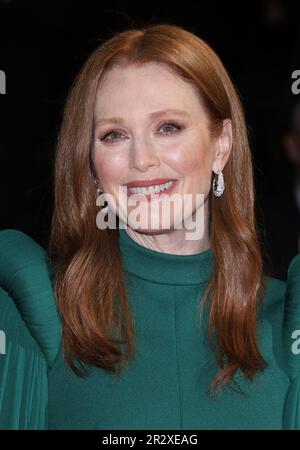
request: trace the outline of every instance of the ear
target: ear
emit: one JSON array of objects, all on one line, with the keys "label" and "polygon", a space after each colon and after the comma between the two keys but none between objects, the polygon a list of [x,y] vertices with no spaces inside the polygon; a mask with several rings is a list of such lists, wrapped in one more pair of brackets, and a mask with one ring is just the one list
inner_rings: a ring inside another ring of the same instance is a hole
[{"label": "ear", "polygon": [[221,133],[216,140],[216,145],[215,156],[213,161],[212,170],[216,173],[222,171],[229,157],[231,151],[232,145],[232,123],[230,119],[225,119],[223,122],[223,129]]}]

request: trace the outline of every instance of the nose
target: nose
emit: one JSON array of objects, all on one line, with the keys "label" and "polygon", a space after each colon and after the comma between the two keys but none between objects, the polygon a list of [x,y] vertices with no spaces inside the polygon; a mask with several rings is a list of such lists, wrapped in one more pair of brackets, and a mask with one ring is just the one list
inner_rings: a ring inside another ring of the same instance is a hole
[{"label": "nose", "polygon": [[130,161],[129,165],[131,170],[135,169],[141,172],[145,172],[152,166],[156,167],[160,165],[159,155],[158,154],[158,149],[154,146],[156,145],[149,143],[146,139],[141,138],[132,140],[132,145],[130,151]]}]

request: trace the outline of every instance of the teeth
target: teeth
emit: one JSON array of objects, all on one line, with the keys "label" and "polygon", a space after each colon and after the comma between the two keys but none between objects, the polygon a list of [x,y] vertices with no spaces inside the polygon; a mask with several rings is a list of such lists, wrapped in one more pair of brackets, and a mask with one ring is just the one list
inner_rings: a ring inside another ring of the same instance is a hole
[{"label": "teeth", "polygon": [[147,187],[128,187],[129,191],[134,194],[144,195],[148,195],[158,193],[163,191],[167,189],[172,185],[173,181],[171,181],[164,184],[151,186]]}]

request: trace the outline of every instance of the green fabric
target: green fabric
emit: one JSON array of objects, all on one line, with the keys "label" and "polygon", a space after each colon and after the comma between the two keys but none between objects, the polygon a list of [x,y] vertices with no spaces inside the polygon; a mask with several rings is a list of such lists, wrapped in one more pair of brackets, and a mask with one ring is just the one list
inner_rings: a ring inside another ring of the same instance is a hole
[{"label": "green fabric", "polygon": [[51,282],[51,268],[45,250],[27,235],[17,230],[9,229],[0,232],[0,330],[5,333],[6,353],[0,355],[0,429],[47,429],[48,379],[47,374],[57,354],[61,337],[60,323]]},{"label": "green fabric", "polygon": [[207,339],[207,309],[202,317],[198,305],[214,265],[211,250],[194,255],[171,255],[147,249],[130,238],[124,230],[120,230],[120,244],[130,305],[136,329],[136,351],[134,359],[120,376],[108,373],[95,367],[89,367],[89,375],[85,378],[76,377],[64,359],[61,344],[61,326],[53,292],[51,268],[45,251],[28,236],[16,230],[3,230],[0,235],[0,329],[6,332],[6,354],[0,354],[0,428],[13,429],[162,429],[283,429],[300,429],[300,360],[290,350],[290,330],[299,329],[300,267],[293,259],[286,291],[286,282],[267,277],[267,291],[257,328],[261,352],[269,365],[264,372],[258,374],[254,382],[245,379],[239,370],[233,382],[219,397],[211,397],[207,389],[218,369]]},{"label": "green fabric", "polygon": [[300,429],[300,255],[296,255],[290,262],[288,270],[288,277],[286,291],[283,333],[286,363],[286,367],[290,378],[290,385],[286,400],[284,416],[284,429]]},{"label": "green fabric", "polygon": [[[1,265],[7,267],[0,271],[0,285],[11,295],[31,333],[41,347],[50,367],[55,358],[60,341],[60,322],[55,302],[55,298],[52,287],[52,270],[50,262],[44,249],[28,236],[17,230],[5,230],[0,232]],[[42,322],[40,320],[44,318]]]},{"label": "green fabric", "polygon": [[120,230],[120,242],[131,309],[136,325],[136,357],[120,376],[109,374],[102,369],[90,368],[89,377],[79,378],[70,370],[60,352],[49,376],[49,429],[275,429],[281,429],[283,408],[289,380],[283,369],[282,329],[285,283],[275,279],[268,279],[268,290],[262,315],[258,328],[262,352],[270,367],[259,376],[254,384],[244,379],[240,371],[235,375],[235,382],[243,390],[242,394],[230,387],[217,399],[207,394],[207,387],[218,370],[207,339],[205,314],[200,322],[197,305],[210,276],[213,263],[211,250],[192,255],[172,255],[150,250],[138,244],[127,235],[125,230]]},{"label": "green fabric", "polygon": [[0,330],[5,332],[6,339],[5,352],[0,354],[0,429],[24,430],[25,429],[45,429],[47,426],[47,399],[48,395],[47,374],[47,364],[43,355],[38,345],[29,332],[18,311],[12,299],[8,296],[7,292],[0,288]]}]

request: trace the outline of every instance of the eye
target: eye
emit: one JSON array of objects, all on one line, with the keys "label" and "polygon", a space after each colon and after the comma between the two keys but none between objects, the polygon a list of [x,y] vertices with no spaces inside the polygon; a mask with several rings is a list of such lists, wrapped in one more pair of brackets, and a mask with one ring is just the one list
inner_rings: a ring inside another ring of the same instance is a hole
[{"label": "eye", "polygon": [[112,138],[108,139],[109,135],[111,137],[116,135],[120,135],[122,134],[114,130],[111,130],[104,135],[105,136],[100,137],[100,141],[105,141],[103,142],[111,141],[115,141],[119,139],[116,139]]},{"label": "eye", "polygon": [[181,126],[178,125],[174,123],[169,122],[165,122],[160,128],[165,128],[165,133],[168,134],[172,134],[181,129]]}]

